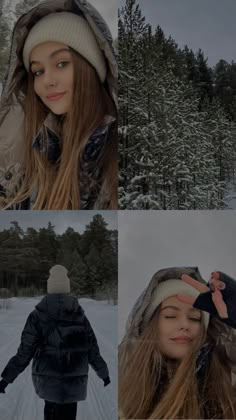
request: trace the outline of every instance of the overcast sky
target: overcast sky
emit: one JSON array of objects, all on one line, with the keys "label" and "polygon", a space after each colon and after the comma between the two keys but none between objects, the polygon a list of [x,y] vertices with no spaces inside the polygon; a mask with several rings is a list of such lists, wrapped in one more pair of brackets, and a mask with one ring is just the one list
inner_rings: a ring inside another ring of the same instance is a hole
[{"label": "overcast sky", "polygon": [[117,229],[117,211],[90,211],[86,210],[74,211],[38,211],[2,211],[0,221],[0,230],[9,228],[12,221],[18,221],[20,226],[25,230],[29,227],[33,227],[37,230],[41,227],[47,227],[49,220],[55,227],[56,233],[60,234],[64,232],[68,227],[72,227],[76,231],[82,233],[86,225],[92,221],[94,215],[101,214],[106,222],[108,223],[108,229]]},{"label": "overcast sky", "polygon": [[112,33],[113,37],[115,38],[117,37],[118,27],[118,9],[117,0],[89,0],[90,3],[96,7],[108,24]]},{"label": "overcast sky", "polygon": [[123,336],[126,319],[136,299],[148,284],[153,274],[160,269],[175,266],[198,266],[203,278],[208,282],[211,272],[217,270],[225,272],[236,279],[236,260],[235,256],[236,244],[236,211],[224,211],[119,211],[118,215],[119,235],[119,338]]},{"label": "overcast sky", "polygon": [[[167,36],[171,35],[181,48],[186,44],[196,52],[200,48],[204,51],[210,66],[215,65],[218,60],[222,58],[229,62],[232,60],[236,61],[236,27],[235,23],[236,9],[236,0],[140,0],[136,0],[136,4],[140,5],[142,11],[142,15],[146,17],[146,22],[151,24],[154,28],[159,24]],[[125,0],[118,0],[119,7],[125,4]]]}]

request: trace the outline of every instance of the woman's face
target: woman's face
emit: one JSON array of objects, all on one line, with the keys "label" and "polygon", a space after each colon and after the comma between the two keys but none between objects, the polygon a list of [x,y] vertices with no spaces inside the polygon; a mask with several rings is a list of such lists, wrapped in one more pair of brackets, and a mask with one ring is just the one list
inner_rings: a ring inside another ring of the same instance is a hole
[{"label": "woman's face", "polygon": [[35,47],[32,51],[30,57],[30,69],[34,76],[34,88],[35,92],[46,106],[55,114],[59,115],[67,113],[71,109],[73,94],[73,67],[72,56],[69,47],[62,43],[54,42],[46,42]]},{"label": "woman's face", "polygon": [[190,349],[193,344],[194,339],[200,336],[201,328],[201,312],[188,304],[179,301],[175,296],[168,298],[162,302],[158,319],[158,333],[160,349],[163,354],[173,359],[182,360]]}]

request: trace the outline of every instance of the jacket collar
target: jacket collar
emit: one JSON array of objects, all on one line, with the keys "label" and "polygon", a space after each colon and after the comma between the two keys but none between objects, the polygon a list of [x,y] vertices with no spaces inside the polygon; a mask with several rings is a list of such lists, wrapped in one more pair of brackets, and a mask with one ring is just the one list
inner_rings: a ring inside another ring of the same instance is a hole
[{"label": "jacket collar", "polygon": [[[52,162],[57,162],[60,157],[61,153],[62,143],[62,139],[59,133],[59,126],[58,122],[55,117],[51,114],[49,114],[44,122],[43,126],[44,127],[40,128],[37,134],[33,139],[32,143],[32,147],[37,150],[42,154],[47,155],[48,160]],[[114,116],[106,115],[102,123],[93,133],[90,137],[85,147],[83,158],[86,161],[92,161],[96,160],[102,148],[106,141],[111,124],[115,121]],[[46,142],[43,135],[43,128],[47,130],[47,137]]]}]

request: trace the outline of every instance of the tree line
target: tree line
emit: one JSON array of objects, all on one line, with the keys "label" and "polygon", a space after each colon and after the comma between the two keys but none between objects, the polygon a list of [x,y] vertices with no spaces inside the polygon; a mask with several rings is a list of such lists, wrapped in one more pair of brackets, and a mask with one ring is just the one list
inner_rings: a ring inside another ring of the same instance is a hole
[{"label": "tree line", "polygon": [[0,48],[0,82],[4,82],[4,78],[6,75],[9,60],[10,46],[11,42],[13,25],[17,21],[19,17],[32,8],[41,2],[40,0],[21,0],[13,4],[12,0],[0,0],[0,35],[1,39]]},{"label": "tree line", "polygon": [[37,230],[33,227],[28,227],[25,232],[16,221],[11,222],[11,228],[0,231],[0,291],[9,290],[12,296],[25,295],[45,294],[50,268],[56,264],[64,265],[67,269],[71,284],[71,291],[78,296],[88,296],[94,298],[110,298],[115,302],[117,298],[117,230],[109,230],[105,221],[101,215],[95,215],[92,220],[86,227],[83,233],[76,232],[72,227],[68,227],[63,234],[57,234],[53,225],[50,221],[47,227]]}]

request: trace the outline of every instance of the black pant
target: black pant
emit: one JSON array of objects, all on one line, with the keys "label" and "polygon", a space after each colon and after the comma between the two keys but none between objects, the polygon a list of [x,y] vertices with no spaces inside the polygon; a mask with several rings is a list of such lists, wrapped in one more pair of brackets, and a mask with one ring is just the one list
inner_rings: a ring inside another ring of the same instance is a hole
[{"label": "black pant", "polygon": [[44,420],[76,420],[77,407],[77,403],[59,404],[47,401],[45,401],[44,414]]}]

